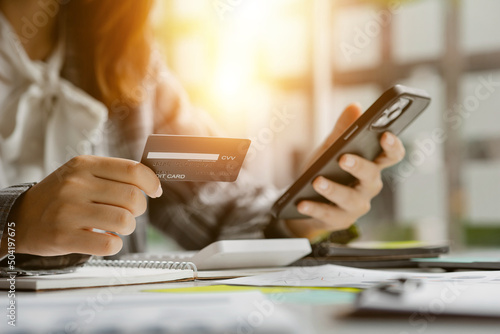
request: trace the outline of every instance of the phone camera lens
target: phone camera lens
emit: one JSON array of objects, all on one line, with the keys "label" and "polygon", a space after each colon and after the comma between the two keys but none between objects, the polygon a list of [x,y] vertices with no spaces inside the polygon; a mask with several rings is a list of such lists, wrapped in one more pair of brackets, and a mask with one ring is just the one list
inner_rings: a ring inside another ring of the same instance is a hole
[{"label": "phone camera lens", "polygon": [[373,128],[382,128],[386,126],[399,117],[404,110],[409,106],[410,100],[406,98],[400,98],[383,112],[383,113],[372,125]]}]

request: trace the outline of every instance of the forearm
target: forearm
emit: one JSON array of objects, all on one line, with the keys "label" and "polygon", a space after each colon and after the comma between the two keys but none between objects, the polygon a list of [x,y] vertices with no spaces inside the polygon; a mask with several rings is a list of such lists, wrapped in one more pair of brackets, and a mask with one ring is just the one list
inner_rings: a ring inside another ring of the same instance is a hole
[{"label": "forearm", "polygon": [[159,199],[151,201],[149,209],[150,221],[163,232],[174,238],[183,247],[187,249],[199,249],[217,240],[224,239],[236,239],[275,238],[291,236],[284,225],[275,224],[270,212],[270,207],[279,193],[271,187],[256,186],[243,169],[237,181],[233,183],[215,183],[201,184],[182,182],[164,184],[164,195]]},{"label": "forearm", "polygon": [[[270,207],[280,193],[271,186],[255,186],[256,180],[251,178],[245,169],[242,169],[237,181],[233,183],[211,183],[173,182],[164,184],[164,195],[158,199],[151,200],[149,206],[149,219],[158,229],[172,237],[185,249],[199,249],[219,239],[251,238],[275,238],[292,236],[284,223],[274,221],[270,213]],[[223,135],[218,127],[206,113],[201,113],[193,108],[181,86],[161,62],[157,63],[158,83],[155,96],[154,133],[194,135],[200,136]]]}]

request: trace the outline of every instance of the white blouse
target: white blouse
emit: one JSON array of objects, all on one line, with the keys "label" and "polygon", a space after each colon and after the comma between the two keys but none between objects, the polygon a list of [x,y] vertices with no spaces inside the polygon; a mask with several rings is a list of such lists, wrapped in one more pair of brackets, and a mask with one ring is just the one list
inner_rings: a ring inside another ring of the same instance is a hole
[{"label": "white blouse", "polygon": [[41,180],[75,155],[95,153],[91,141],[97,130],[101,132],[109,115],[106,106],[60,76],[64,58],[64,44],[61,40],[56,49],[46,62],[31,60],[25,51],[20,40],[5,17],[0,11],[0,189],[11,185]]}]

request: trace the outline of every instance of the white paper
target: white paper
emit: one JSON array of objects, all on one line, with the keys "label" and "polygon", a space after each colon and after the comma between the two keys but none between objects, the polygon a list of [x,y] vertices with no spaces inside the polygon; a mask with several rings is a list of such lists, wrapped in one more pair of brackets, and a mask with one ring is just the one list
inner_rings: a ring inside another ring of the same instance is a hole
[{"label": "white paper", "polygon": [[[185,294],[143,293],[127,296],[113,293],[115,288],[95,290],[85,296],[64,296],[52,294],[38,294],[18,297],[16,301],[17,313],[16,327],[8,326],[6,316],[0,323],[0,332],[27,333],[162,333],[180,333],[184,334],[195,333],[274,333],[278,334],[293,333],[299,334],[310,332],[288,312],[258,292],[250,292],[223,294]],[[0,306],[5,310],[5,301],[0,299]]]},{"label": "white paper", "polygon": [[329,287],[340,287],[367,288],[380,283],[389,282],[399,278],[410,278],[419,279],[424,282],[443,283],[450,282],[464,284],[484,283],[484,282],[500,284],[500,271],[486,271],[464,272],[440,273],[402,272],[362,269],[333,265],[325,265],[313,267],[299,267],[280,272],[259,275],[220,281],[221,284],[236,285],[263,286]]}]

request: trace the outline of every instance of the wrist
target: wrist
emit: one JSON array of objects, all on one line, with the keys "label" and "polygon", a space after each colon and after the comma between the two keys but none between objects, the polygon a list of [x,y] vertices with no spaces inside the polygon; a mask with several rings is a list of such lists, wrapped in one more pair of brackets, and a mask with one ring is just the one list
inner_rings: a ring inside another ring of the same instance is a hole
[{"label": "wrist", "polygon": [[289,220],[285,221],[288,228],[295,237],[306,238],[313,244],[324,242],[330,242],[340,244],[346,244],[359,237],[359,231],[356,224],[354,223],[347,229],[333,231],[315,228],[311,226],[310,219],[300,219],[296,220]]},{"label": "wrist", "polygon": [[286,220],[285,223],[287,227],[293,236],[299,238],[305,238],[309,239],[312,244],[318,237],[319,237],[327,233],[329,234],[329,231],[325,230],[318,229],[311,226],[310,219],[296,219],[292,220]]}]

